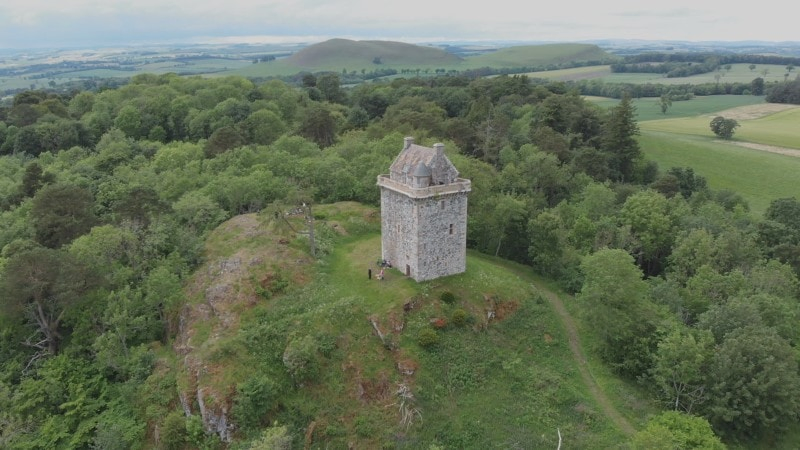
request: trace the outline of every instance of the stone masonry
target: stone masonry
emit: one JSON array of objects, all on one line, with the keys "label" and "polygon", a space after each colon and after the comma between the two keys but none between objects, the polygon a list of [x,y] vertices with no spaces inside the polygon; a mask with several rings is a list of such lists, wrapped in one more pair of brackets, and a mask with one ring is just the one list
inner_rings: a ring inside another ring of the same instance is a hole
[{"label": "stone masonry", "polygon": [[466,268],[467,197],[471,189],[470,181],[458,177],[458,171],[444,154],[444,144],[435,144],[433,148],[416,145],[412,137],[406,137],[402,150],[390,167],[388,175],[379,175],[377,181],[381,195],[382,257],[394,267],[417,281],[422,281],[464,272]]}]

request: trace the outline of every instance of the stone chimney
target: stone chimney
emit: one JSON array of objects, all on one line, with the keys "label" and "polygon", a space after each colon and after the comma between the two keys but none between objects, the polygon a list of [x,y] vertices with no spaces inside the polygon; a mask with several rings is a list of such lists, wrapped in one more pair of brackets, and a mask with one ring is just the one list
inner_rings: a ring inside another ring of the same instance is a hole
[{"label": "stone chimney", "polygon": [[436,157],[439,158],[444,156],[444,144],[440,143],[437,143],[433,145],[436,153]]},{"label": "stone chimney", "polygon": [[414,145],[414,138],[412,137],[405,137],[404,140],[404,149],[408,149],[413,143]]}]

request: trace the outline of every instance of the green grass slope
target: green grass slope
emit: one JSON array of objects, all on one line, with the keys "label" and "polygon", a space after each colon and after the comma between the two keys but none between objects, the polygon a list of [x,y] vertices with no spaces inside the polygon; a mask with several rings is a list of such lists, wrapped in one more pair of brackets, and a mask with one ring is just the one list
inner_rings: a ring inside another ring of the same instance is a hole
[{"label": "green grass slope", "polygon": [[800,121],[800,107],[794,107],[781,111],[776,110],[785,106],[764,104],[763,107],[754,106],[747,108],[725,109],[685,117],[657,120],[643,121],[640,126],[642,130],[694,135],[699,136],[714,137],[709,125],[711,120],[718,115],[730,118],[736,119],[740,126],[735,131],[734,142],[750,142],[796,149],[800,149],[800,129],[796,126]]},{"label": "green grass slope", "polygon": [[590,44],[563,43],[561,44],[552,44],[508,47],[491,52],[467,58],[464,63],[472,67],[517,67],[551,65],[555,65],[572,62],[594,61],[614,59],[614,56],[604,51],[600,47]]},{"label": "green grass slope", "polygon": [[800,197],[800,186],[797,182],[797,173],[800,173],[800,158],[750,149],[717,140],[711,137],[650,131],[644,131],[638,140],[646,157],[658,163],[662,170],[667,170],[672,167],[692,167],[696,173],[706,178],[711,189],[728,189],[741,194],[748,202],[752,211],[757,214],[763,213],[773,199],[787,197]]},{"label": "green grass slope", "polygon": [[[712,189],[729,189],[744,195],[755,213],[761,214],[773,199],[794,196],[800,198],[800,187],[797,183],[797,174],[800,169],[800,157],[790,155],[792,151],[780,153],[781,149],[773,148],[771,152],[746,147],[749,143],[791,149],[800,149],[800,130],[796,125],[800,119],[800,107],[774,112],[786,105],[756,104],[732,108],[727,100],[719,99],[703,106],[693,115],[670,110],[669,115],[678,115],[678,117],[640,122],[640,144],[647,157],[655,161],[665,170],[671,167],[691,167],[699,174],[706,177]],[[720,140],[710,130],[709,123],[716,114],[737,119],[740,125],[731,141]],[[675,102],[672,107],[695,102],[697,99],[686,102]]]},{"label": "green grass slope", "polygon": [[[447,448],[555,448],[558,442],[557,429],[572,448],[613,448],[626,439],[617,418],[608,418],[607,408],[588,387],[570,347],[572,338],[527,268],[475,253],[469,253],[466,273],[418,284],[395,270],[388,270],[386,280],[368,279],[368,270],[377,271],[375,261],[380,253],[379,214],[372,208],[349,203],[318,206],[317,236],[324,255],[316,264],[304,256],[307,243],[270,214],[242,216],[222,225],[207,242],[206,266],[198,270],[192,285],[195,301],[185,314],[183,338],[175,345],[186,362],[178,367],[185,397],[191,400],[195,391],[202,391],[208,410],[228,408],[238,425],[235,440],[253,439],[268,422],[288,425],[297,446],[308,448],[427,448],[435,444]],[[227,292],[225,299],[209,306],[209,292]],[[640,422],[647,411],[632,409],[623,412]],[[443,292],[454,293],[454,302],[442,301]],[[298,348],[305,350],[296,366]],[[289,365],[295,368],[296,377],[289,376]],[[426,332],[431,344],[420,343]],[[620,396],[633,394],[623,386]]]},{"label": "green grass slope", "polygon": [[[764,96],[733,95],[715,95],[711,96],[698,96],[686,101],[674,101],[665,114],[660,111],[660,98],[636,98],[631,101],[636,108],[636,116],[638,121],[648,127],[655,123],[651,121],[701,116],[711,116],[728,109],[745,106],[764,104]],[[620,100],[611,98],[587,96],[585,98],[595,104],[604,108],[609,108],[618,104]],[[711,133],[708,127],[706,122],[706,130]]]}]

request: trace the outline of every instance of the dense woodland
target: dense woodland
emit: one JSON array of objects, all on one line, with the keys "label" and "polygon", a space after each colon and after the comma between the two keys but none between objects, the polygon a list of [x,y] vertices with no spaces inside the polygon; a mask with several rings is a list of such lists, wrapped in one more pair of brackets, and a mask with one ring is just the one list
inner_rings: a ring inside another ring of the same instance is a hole
[{"label": "dense woodland", "polygon": [[[184,280],[199,265],[205,235],[229,217],[299,200],[321,203],[352,200],[376,206],[380,203],[374,177],[387,169],[407,134],[426,144],[444,142],[455,165],[474,184],[469,206],[468,247],[523,263],[575,294],[600,337],[597,350],[617,374],[641,385],[668,410],[699,416],[727,443],[746,443],[795,429],[800,413],[797,329],[800,262],[800,201],[776,198],[763,217],[755,216],[736,192],[710,190],[702,176],[687,167],[659,167],[643,158],[636,137],[638,130],[629,96],[609,111],[598,109],[564,84],[534,81],[519,75],[477,80],[458,76],[404,79],[342,88],[337,74],[308,75],[298,87],[274,80],[257,85],[246,79],[139,75],[120,88],[58,95],[42,91],[21,92],[0,116],[0,447],[12,449],[53,448],[148,448],[158,428],[162,448],[220,448],[219,440],[181,412],[173,380],[156,373],[158,347],[168,346],[176,330]],[[255,426],[274,405],[247,401],[248,390],[241,390],[238,401],[249,406],[232,415],[242,431]],[[639,432],[630,447],[654,448],[668,428],[653,426]],[[250,441],[242,434],[236,448],[267,448],[268,436]]]}]

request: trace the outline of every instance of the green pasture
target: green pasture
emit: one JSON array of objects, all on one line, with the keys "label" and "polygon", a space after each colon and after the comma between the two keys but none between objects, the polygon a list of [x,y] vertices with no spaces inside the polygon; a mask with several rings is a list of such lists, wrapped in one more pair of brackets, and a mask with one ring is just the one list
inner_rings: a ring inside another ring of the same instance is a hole
[{"label": "green pasture", "polygon": [[613,58],[613,56],[607,53],[595,45],[570,43],[572,44],[553,44],[511,47],[466,58],[463,65],[470,68],[487,67],[505,67],[538,66],[579,61],[589,61]]},{"label": "green pasture", "polygon": [[793,196],[800,199],[800,185],[797,174],[800,173],[800,158],[749,149],[716,139],[709,130],[704,137],[700,133],[699,124],[694,125],[694,133],[683,133],[656,131],[643,124],[642,133],[639,139],[642,150],[647,158],[656,162],[664,172],[672,167],[691,167],[698,174],[706,178],[710,187],[715,190],[728,189],[741,194],[748,202],[752,211],[756,214],[762,214],[774,199]]},{"label": "green pasture", "polygon": [[239,69],[253,65],[251,61],[241,59],[237,60],[233,59],[209,58],[207,59],[174,60],[150,63],[137,67],[137,73],[152,73],[161,74],[170,72],[200,74]]},{"label": "green pasture", "polygon": [[[739,119],[740,127],[735,130],[734,140],[791,148],[800,149],[800,130],[797,126],[800,121],[800,107],[772,114],[756,119],[745,120]],[[674,118],[659,120],[652,120],[640,123],[640,130],[702,136],[714,138],[709,125],[712,118],[721,113],[724,117],[724,111],[716,111],[718,112],[690,117]]]},{"label": "green pasture", "polygon": [[[749,83],[754,79],[759,77],[764,78],[765,82],[784,81],[784,74],[787,73],[785,65],[758,65],[751,71],[748,64],[732,64],[730,72],[723,68],[713,72],[685,77],[668,78],[661,74],[633,73],[613,73],[602,78],[603,81],[611,83],[637,83],[641,84],[648,83],[673,85],[682,84],[731,83]],[[794,71],[789,76],[794,77],[798,73]],[[767,70],[766,76],[762,73]],[[716,79],[719,74],[719,80]]]},{"label": "green pasture", "polygon": [[[764,103],[764,96],[734,95],[715,95],[713,96],[700,96],[684,101],[673,101],[671,106],[664,115],[660,110],[660,98],[641,98],[633,99],[633,104],[636,108],[637,120],[641,122],[657,120],[682,118],[703,115],[713,115],[719,111],[737,107]],[[603,97],[585,96],[586,99],[604,108],[614,107],[620,100]]]},{"label": "green pasture", "polygon": [[[565,81],[585,79],[600,79],[606,83],[659,84],[671,85],[717,83],[750,83],[754,78],[761,77],[767,82],[784,81],[787,71],[785,65],[758,65],[752,70],[748,69],[750,64],[732,64],[730,71],[723,68],[717,71],[686,77],[667,78],[664,74],[646,73],[612,73],[609,66],[595,66],[527,73],[529,77],[553,79]],[[789,78],[794,78],[798,73],[796,69],[789,73]],[[765,76],[764,70],[768,71]]]},{"label": "green pasture", "polygon": [[800,149],[800,126],[800,108],[796,108],[789,110],[780,112],[763,117],[755,120],[739,121],[742,127],[736,129],[735,139],[740,140],[791,148]]},{"label": "green pasture", "polygon": [[538,78],[562,81],[570,81],[586,79],[603,78],[610,75],[612,73],[609,65],[603,65],[601,66],[595,66],[579,67],[546,71],[529,72],[525,74],[532,78]]}]

